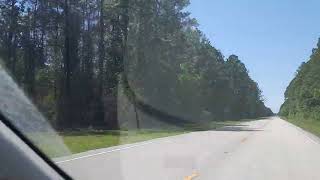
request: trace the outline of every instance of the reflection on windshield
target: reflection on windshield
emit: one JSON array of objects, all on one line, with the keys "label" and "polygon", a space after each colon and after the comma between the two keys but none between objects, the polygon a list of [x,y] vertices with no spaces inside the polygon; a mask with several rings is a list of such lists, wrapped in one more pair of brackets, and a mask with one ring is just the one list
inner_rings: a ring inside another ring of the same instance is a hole
[{"label": "reflection on windshield", "polygon": [[[179,118],[193,122],[219,120],[233,120],[272,115],[271,110],[265,107],[260,89],[257,83],[251,79],[245,66],[235,54],[227,58],[211,44],[207,37],[198,28],[197,22],[184,10],[188,5],[189,1],[177,1],[147,2],[119,0],[119,2],[97,1],[92,0],[80,2],[68,1],[61,3],[48,1],[32,3],[18,1],[14,4],[3,3],[4,9],[1,13],[3,21],[2,25],[7,35],[3,37],[3,59],[7,67],[28,94],[55,127],[61,130],[93,127],[97,129],[118,129],[123,125],[122,121],[129,121],[136,117],[139,126],[149,122],[147,117],[139,116],[139,108],[154,114],[158,112],[164,112],[168,115],[160,119],[174,124],[179,124]],[[128,97],[129,102],[134,106],[135,115],[120,120],[118,116],[123,114],[119,109],[117,96],[119,91]],[[123,86],[123,90],[119,90],[119,85]]]},{"label": "reflection on windshield", "polygon": [[[267,105],[272,103],[266,101],[273,89],[282,95],[286,88],[279,90],[277,83],[283,85],[284,77],[274,78],[271,69],[278,68],[271,64],[280,58],[277,43],[270,41],[274,29],[265,26],[283,25],[288,14],[293,16],[287,2],[259,4],[252,2],[241,3],[228,1],[199,3],[194,1],[191,7],[189,0],[66,0],[62,1],[48,0],[8,0],[0,2],[0,56],[3,61],[0,71],[0,110],[16,126],[30,138],[58,164],[77,177],[90,179],[93,174],[96,179],[105,175],[104,169],[110,169],[112,179],[127,179],[160,173],[159,169],[170,173],[165,179],[179,179],[183,177],[210,176],[209,167],[215,167],[221,178],[232,164],[249,168],[239,173],[252,171],[249,160],[251,156],[260,159],[262,151],[281,157],[285,154],[287,146],[297,150],[290,138],[300,139],[289,124],[279,118],[266,118],[274,115],[273,110],[278,111],[281,100],[277,99],[271,110]],[[319,125],[319,102],[320,97],[318,81],[320,43],[317,48],[313,49],[310,61],[302,64],[296,73],[285,94],[285,101],[281,108],[279,114],[291,122],[316,134],[320,134]],[[197,7],[203,4],[218,7],[209,10],[204,6],[207,12],[221,14],[224,18],[213,18],[211,25]],[[235,156],[236,162],[230,162],[226,157],[233,153],[244,151],[244,156]],[[258,140],[237,152],[236,147],[246,144],[253,135]],[[147,164],[141,165],[146,172],[140,172],[136,163],[145,159],[149,160]],[[283,53],[293,55],[285,58],[284,62],[303,57],[292,53]],[[279,152],[275,152],[273,148],[264,147],[266,141],[279,148]],[[261,147],[259,152],[251,152],[252,147]],[[183,173],[170,171],[184,167]],[[267,85],[268,97],[262,91]],[[278,34],[274,40],[282,43]],[[226,167],[216,166],[223,161]],[[195,19],[189,11],[193,12],[199,18]],[[261,169],[265,169],[266,164],[261,163]],[[260,162],[271,163],[264,158]],[[213,38],[211,33],[220,32]],[[200,26],[198,21],[208,23]],[[279,57],[266,55],[276,53]],[[225,13],[220,10],[230,7]],[[262,35],[270,38],[261,40]],[[262,23],[263,18],[267,18],[266,22]],[[287,43],[288,48],[294,43]],[[299,143],[304,144],[303,137]],[[313,159],[308,156],[303,159]]]},{"label": "reflection on windshield", "polygon": [[10,120],[13,125],[17,128],[31,140],[34,144],[39,146],[44,152],[49,154],[64,155],[68,155],[71,153],[68,149],[64,144],[61,138],[55,132],[47,121],[30,101],[18,87],[10,76],[6,72],[4,68],[0,65],[0,104],[0,112]]},{"label": "reflection on windshield", "polygon": [[[194,126],[200,129],[210,128],[212,122],[246,119],[272,115],[272,111],[265,106],[263,97],[258,85],[249,75],[246,67],[235,54],[227,58],[220,52],[198,28],[198,24],[185,9],[190,1],[134,1],[120,0],[116,2],[90,0],[90,1],[68,1],[63,2],[47,1],[6,1],[1,3],[1,27],[4,32],[1,38],[1,54],[5,66],[30,98],[45,115],[52,126],[67,137],[74,132],[81,131],[95,132],[145,129],[161,130],[176,129],[184,130]],[[7,78],[2,85],[7,90],[0,93],[11,93],[2,95],[4,112],[25,132],[37,131],[50,128],[42,117],[2,70],[3,78]],[[15,107],[16,113],[9,109]],[[15,101],[8,97],[16,97]]]}]

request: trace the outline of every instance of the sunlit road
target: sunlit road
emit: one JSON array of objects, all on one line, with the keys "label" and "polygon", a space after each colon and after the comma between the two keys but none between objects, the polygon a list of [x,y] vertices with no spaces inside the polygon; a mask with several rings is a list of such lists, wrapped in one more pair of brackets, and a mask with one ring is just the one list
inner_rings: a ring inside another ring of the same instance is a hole
[{"label": "sunlit road", "polygon": [[235,127],[229,127],[216,131],[197,132],[135,144],[110,148],[79,154],[72,157],[57,160],[59,165],[66,169],[76,179],[91,180],[95,179],[114,180],[182,180],[186,179],[207,180],[320,180],[320,146],[318,138],[278,118],[271,118],[269,119],[249,122]]}]

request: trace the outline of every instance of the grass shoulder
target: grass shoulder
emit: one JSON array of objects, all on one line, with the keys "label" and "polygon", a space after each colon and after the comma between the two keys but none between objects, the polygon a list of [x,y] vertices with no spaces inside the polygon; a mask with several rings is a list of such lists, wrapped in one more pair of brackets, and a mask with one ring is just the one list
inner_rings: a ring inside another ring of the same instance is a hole
[{"label": "grass shoulder", "polygon": [[183,128],[179,128],[168,130],[150,130],[146,129],[142,130],[116,131],[89,131],[71,132],[59,133],[65,143],[72,153],[78,153],[90,150],[109,147],[120,145],[133,143],[145,141],[160,138],[178,135],[190,132],[199,131],[204,131],[213,130],[227,126],[237,125],[244,122],[253,121],[253,120],[245,119],[247,120],[231,121],[216,121],[205,124],[186,124]]},{"label": "grass shoulder", "polygon": [[320,121],[316,120],[309,119],[305,119],[289,117],[290,118],[284,117],[280,117],[283,119],[303,129],[319,137],[320,137]]},{"label": "grass shoulder", "polygon": [[[165,129],[151,129],[129,130],[88,130],[70,131],[60,132],[59,135],[65,144],[72,154],[84,152],[97,149],[127,144],[135,143],[160,138],[174,136],[186,133],[200,131],[204,131],[215,130],[223,127],[230,126],[234,126],[250,121],[255,121],[252,119],[243,119],[245,120],[227,121],[213,121],[208,123],[198,124],[187,124],[184,126],[179,128]],[[48,142],[42,141],[40,138],[37,144],[45,153],[51,157],[65,156],[65,154],[59,152],[59,148],[55,148],[53,144]]]},{"label": "grass shoulder", "polygon": [[69,149],[73,153],[78,153],[87,151],[95,149],[104,148],[120,145],[133,143],[145,141],[153,139],[171,136],[182,134],[188,131],[169,131],[147,130],[140,130],[138,131],[91,131],[62,133],[60,134],[64,142]]}]

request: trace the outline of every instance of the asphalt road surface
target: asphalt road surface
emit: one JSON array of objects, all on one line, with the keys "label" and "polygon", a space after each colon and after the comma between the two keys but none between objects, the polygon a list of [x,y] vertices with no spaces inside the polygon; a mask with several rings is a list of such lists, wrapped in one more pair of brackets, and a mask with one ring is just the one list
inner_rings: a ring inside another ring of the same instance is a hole
[{"label": "asphalt road surface", "polygon": [[191,179],[200,180],[313,180],[320,180],[320,144],[318,138],[277,117],[244,123],[238,126],[227,127],[214,131],[196,132],[134,144],[97,150],[79,154],[64,158],[57,159],[57,163],[76,179],[91,180],[97,179],[106,180],[187,180]]}]

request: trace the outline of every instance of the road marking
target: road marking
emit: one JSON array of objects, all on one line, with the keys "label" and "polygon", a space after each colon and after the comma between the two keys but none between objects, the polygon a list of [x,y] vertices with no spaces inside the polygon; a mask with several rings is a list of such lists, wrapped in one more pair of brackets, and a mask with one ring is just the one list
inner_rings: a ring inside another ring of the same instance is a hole
[{"label": "road marking", "polygon": [[87,155],[79,157],[66,160],[58,161],[54,162],[57,164],[59,164],[63,163],[77,160],[91,157],[101,155],[110,153],[118,151],[125,150],[137,147],[146,145],[150,144],[155,143],[155,141],[151,141],[151,142],[140,143],[135,145],[127,146],[122,148],[112,149],[114,150],[105,151],[98,153]]},{"label": "road marking", "polygon": [[286,121],[282,119],[281,120],[285,122],[290,126],[294,128],[299,132],[302,134],[308,139],[312,142],[318,145],[319,145],[319,141],[315,140],[315,138],[317,138],[315,135],[309,132],[298,126],[293,124],[290,122]]},{"label": "road marking", "polygon": [[197,177],[199,176],[199,174],[195,172],[190,176],[188,176],[183,179],[186,180],[192,180]]},{"label": "road marking", "polygon": [[243,138],[241,141],[242,143],[246,141],[247,141],[247,137]]},{"label": "road marking", "polygon": [[138,147],[155,143],[162,141],[166,142],[167,141],[172,139],[170,138],[177,137],[189,134],[190,133],[184,133],[177,135],[173,136],[158,138],[151,140],[146,141],[148,142],[142,142],[137,144],[125,146],[124,144],[125,147],[115,149],[106,151],[101,151],[103,152],[87,155],[70,159],[58,161],[53,161],[57,164],[59,164],[72,161],[95,156],[106,154],[118,151],[125,150],[133,148]]}]

